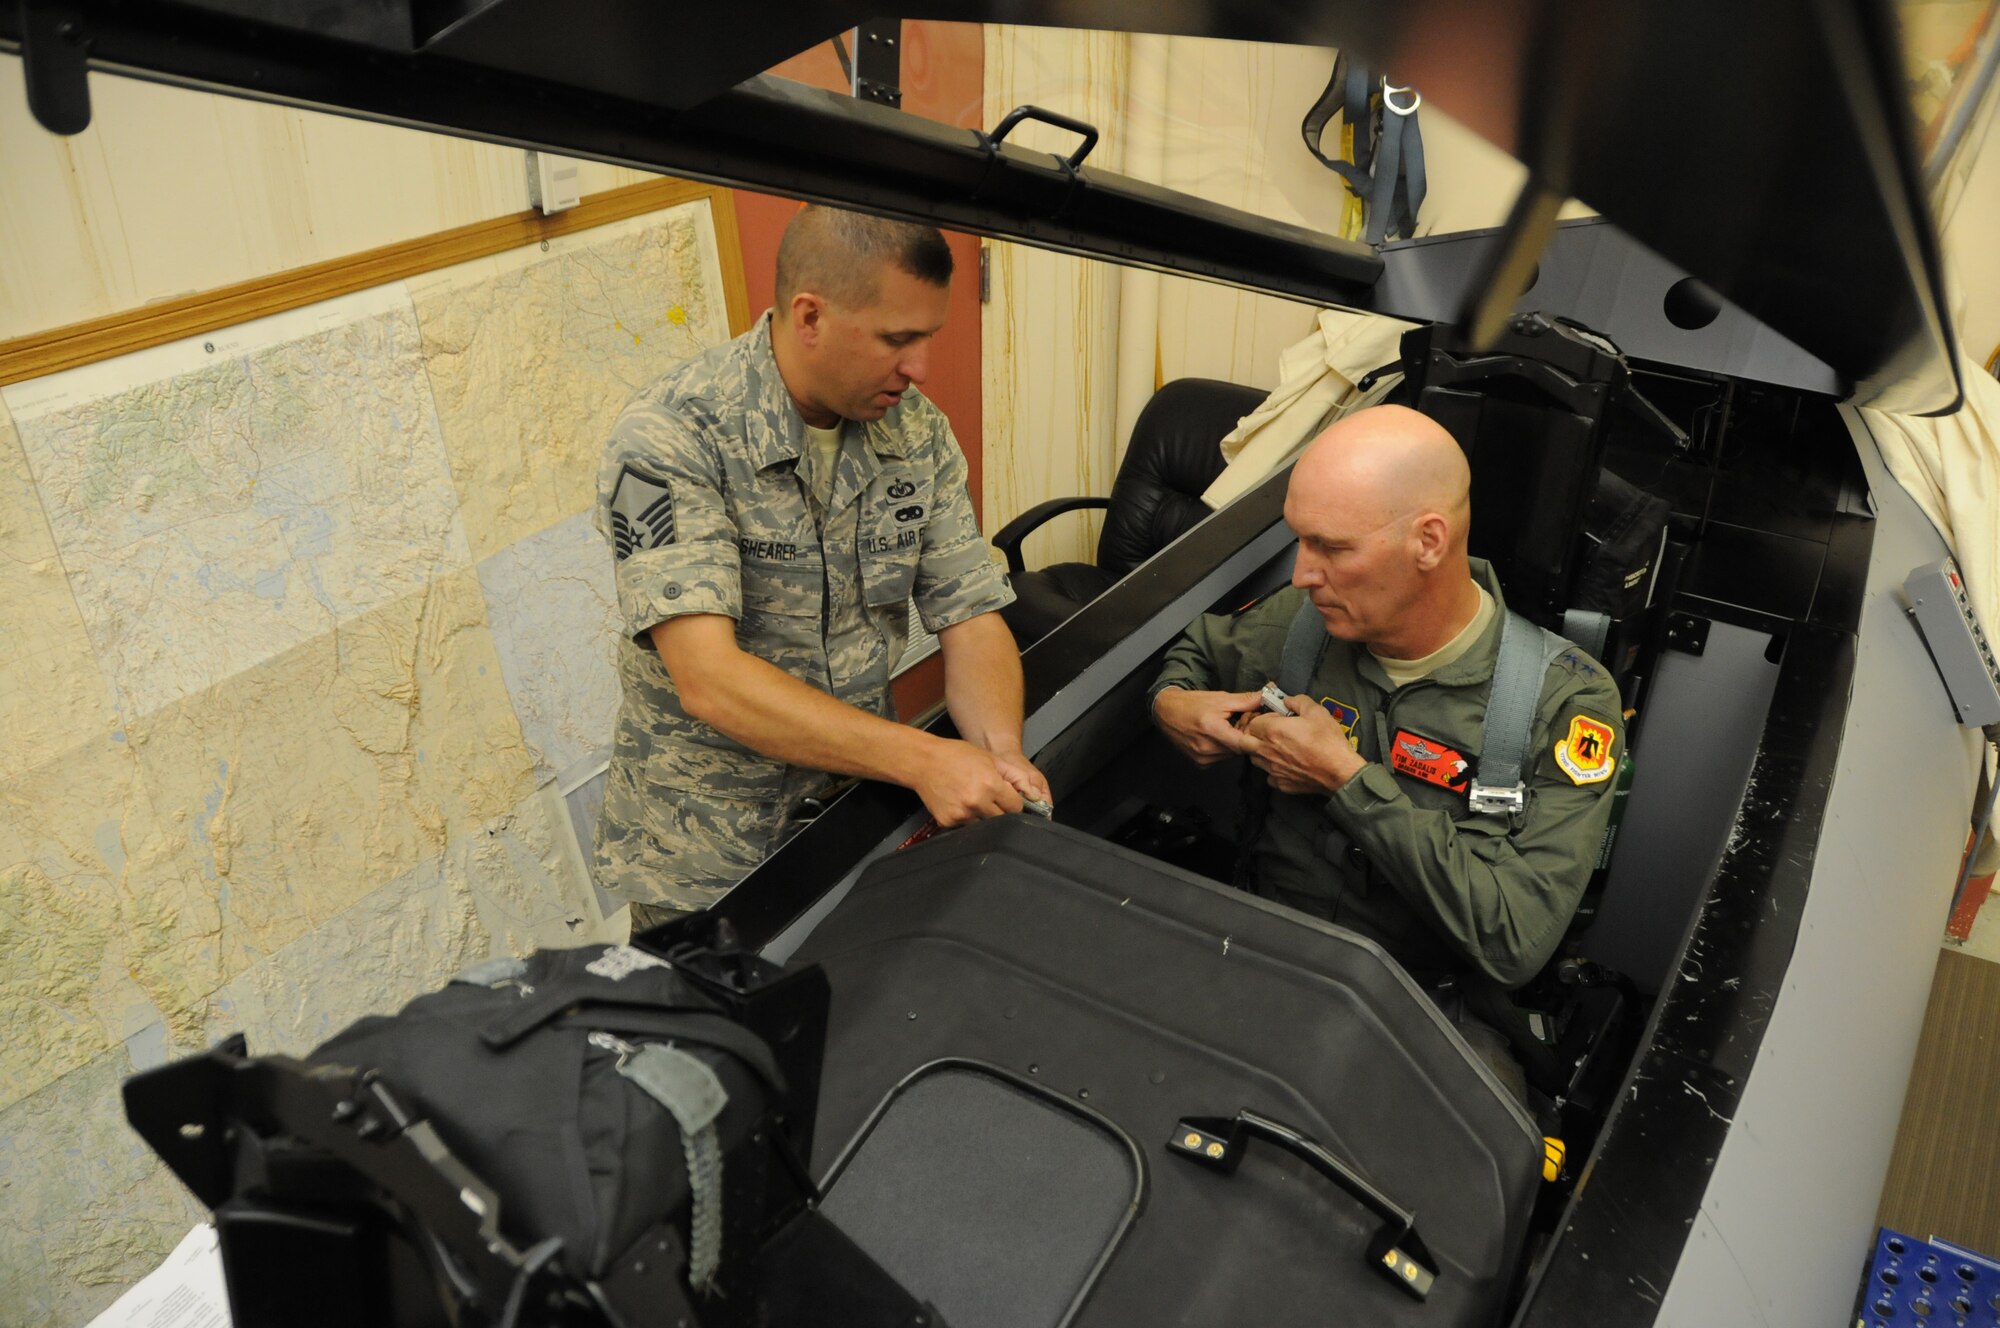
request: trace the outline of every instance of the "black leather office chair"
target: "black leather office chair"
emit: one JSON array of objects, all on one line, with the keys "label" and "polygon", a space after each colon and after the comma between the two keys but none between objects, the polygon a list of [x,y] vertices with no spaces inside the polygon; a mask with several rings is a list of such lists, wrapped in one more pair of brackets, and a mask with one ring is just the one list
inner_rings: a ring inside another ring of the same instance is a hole
[{"label": "black leather office chair", "polygon": [[[1006,556],[1017,599],[1001,613],[1023,647],[1049,632],[1153,554],[1210,515],[1200,496],[1225,467],[1218,442],[1268,395],[1263,390],[1211,379],[1183,378],[1161,386],[1139,415],[1109,497],[1068,497],[1040,503],[1008,522],[991,540]],[[1069,562],[1031,570],[1024,569],[1019,546],[1028,535],[1055,516],[1090,507],[1108,510],[1094,563]]]}]

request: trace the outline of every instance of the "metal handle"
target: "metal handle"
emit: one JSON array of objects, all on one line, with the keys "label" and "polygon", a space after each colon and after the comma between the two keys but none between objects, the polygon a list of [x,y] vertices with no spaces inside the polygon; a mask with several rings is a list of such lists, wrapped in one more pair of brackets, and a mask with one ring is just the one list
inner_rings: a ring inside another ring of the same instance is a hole
[{"label": "metal handle", "polygon": [[1384,1221],[1367,1247],[1364,1261],[1417,1300],[1425,1300],[1438,1275],[1438,1264],[1415,1229],[1415,1215],[1392,1200],[1318,1143],[1289,1126],[1245,1109],[1232,1118],[1183,1117],[1168,1144],[1170,1150],[1229,1175],[1236,1171],[1252,1137],[1262,1137],[1300,1158]]},{"label": "metal handle", "polygon": [[1062,161],[1072,172],[1079,168],[1098,141],[1099,132],[1094,126],[1077,119],[1033,105],[1021,105],[1009,112],[988,138],[989,147],[996,149],[1012,129],[1025,120],[1036,120],[1080,135],[1083,141],[1071,155]]}]

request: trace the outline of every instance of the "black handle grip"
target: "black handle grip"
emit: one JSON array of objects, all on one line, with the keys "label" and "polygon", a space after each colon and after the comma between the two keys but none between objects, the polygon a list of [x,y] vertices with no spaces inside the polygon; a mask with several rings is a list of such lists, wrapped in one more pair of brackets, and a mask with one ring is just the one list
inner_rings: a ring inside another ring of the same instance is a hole
[{"label": "black handle grip", "polygon": [[1039,121],[1080,135],[1083,141],[1065,161],[1066,166],[1073,171],[1079,168],[1098,141],[1099,131],[1089,123],[1033,105],[1021,105],[1009,112],[988,138],[988,143],[995,149],[1017,125],[1027,120]]},{"label": "black handle grip", "polygon": [[1321,1145],[1290,1126],[1245,1109],[1233,1117],[1183,1117],[1168,1144],[1170,1150],[1227,1175],[1235,1173],[1252,1138],[1261,1138],[1295,1155],[1330,1180],[1383,1221],[1364,1253],[1364,1261],[1415,1299],[1426,1300],[1439,1274],[1439,1266],[1416,1231],[1414,1213],[1396,1203]]}]

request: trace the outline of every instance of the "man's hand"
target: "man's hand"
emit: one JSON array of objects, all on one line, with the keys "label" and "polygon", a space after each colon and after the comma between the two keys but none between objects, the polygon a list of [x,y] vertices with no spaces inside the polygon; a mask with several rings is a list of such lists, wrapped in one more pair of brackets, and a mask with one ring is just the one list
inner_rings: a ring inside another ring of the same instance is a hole
[{"label": "man's hand", "polygon": [[1025,800],[1036,800],[1052,804],[1053,796],[1046,779],[1018,748],[1008,750],[995,749],[990,753],[1002,775]]},{"label": "man's hand", "polygon": [[1168,688],[1157,693],[1152,711],[1156,723],[1174,745],[1198,764],[1206,766],[1247,751],[1245,739],[1234,723],[1236,717],[1263,708],[1258,692],[1235,693]]},{"label": "man's hand", "polygon": [[1268,774],[1271,787],[1282,793],[1335,793],[1366,764],[1350,743],[1345,732],[1323,706],[1302,695],[1286,698],[1291,717],[1265,713],[1248,720],[1240,739],[1254,766]]},{"label": "man's hand", "polygon": [[1025,809],[1022,794],[1002,768],[1001,759],[966,741],[940,739],[927,750],[910,783],[938,825],[947,828]]}]

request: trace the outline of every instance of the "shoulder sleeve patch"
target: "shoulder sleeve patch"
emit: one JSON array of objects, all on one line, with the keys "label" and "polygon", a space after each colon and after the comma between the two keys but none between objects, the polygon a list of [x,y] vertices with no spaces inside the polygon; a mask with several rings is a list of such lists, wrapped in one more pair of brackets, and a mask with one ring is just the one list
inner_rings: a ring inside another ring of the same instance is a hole
[{"label": "shoulder sleeve patch", "polygon": [[1616,764],[1613,753],[1615,734],[1609,725],[1580,714],[1572,717],[1565,736],[1554,745],[1553,753],[1559,767],[1575,785],[1593,785],[1609,780],[1615,772]]},{"label": "shoulder sleeve patch", "polygon": [[671,489],[665,482],[642,472],[627,464],[622,468],[611,497],[610,508],[611,531],[616,561],[622,562],[634,553],[673,544],[675,537],[675,520]]}]

